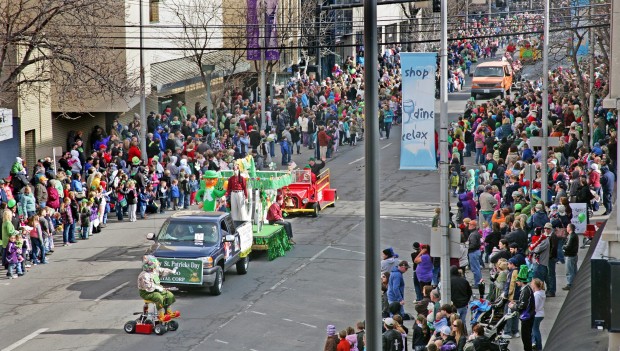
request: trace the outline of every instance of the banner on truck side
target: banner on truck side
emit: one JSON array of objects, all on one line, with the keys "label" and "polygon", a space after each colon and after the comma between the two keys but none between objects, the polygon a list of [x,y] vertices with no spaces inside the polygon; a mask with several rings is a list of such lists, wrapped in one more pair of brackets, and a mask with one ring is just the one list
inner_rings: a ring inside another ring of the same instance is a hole
[{"label": "banner on truck side", "polygon": [[400,170],[437,170],[435,138],[435,89],[436,53],[401,53],[402,93],[402,127]]},{"label": "banner on truck side", "polygon": [[160,275],[160,281],[163,283],[172,284],[195,285],[201,285],[203,282],[203,264],[201,260],[187,259],[158,258],[162,268],[172,269],[177,268],[177,273],[172,273],[166,276]]}]

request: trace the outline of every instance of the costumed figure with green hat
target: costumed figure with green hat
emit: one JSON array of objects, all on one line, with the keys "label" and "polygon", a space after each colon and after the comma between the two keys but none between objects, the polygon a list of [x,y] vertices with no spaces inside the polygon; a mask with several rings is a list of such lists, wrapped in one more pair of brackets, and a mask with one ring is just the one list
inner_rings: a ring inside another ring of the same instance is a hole
[{"label": "costumed figure with green hat", "polygon": [[157,258],[151,255],[148,255],[143,257],[143,270],[140,274],[137,281],[140,296],[145,300],[154,302],[158,310],[158,319],[162,322],[167,322],[174,318],[180,317],[180,311],[172,311],[170,307],[175,301],[174,295],[167,289],[162,286],[160,280],[160,276],[166,276],[172,274],[176,274],[176,266],[173,270],[161,267]]},{"label": "costumed figure with green hat", "polygon": [[14,164],[12,165],[11,172],[12,175],[21,174],[26,174],[26,171],[23,165],[23,161],[22,158],[18,157],[16,157],[16,160]]},{"label": "costumed figure with green hat", "polygon": [[135,156],[131,159],[132,164],[130,170],[130,177],[133,177],[138,173],[141,161],[139,157]]},{"label": "costumed figure with green hat", "polygon": [[223,197],[226,193],[225,187],[215,187],[218,183],[220,175],[217,171],[209,170],[204,173],[200,182],[200,188],[196,194],[196,198],[199,199],[199,205],[201,205],[204,211],[215,211],[217,207],[218,200]]}]

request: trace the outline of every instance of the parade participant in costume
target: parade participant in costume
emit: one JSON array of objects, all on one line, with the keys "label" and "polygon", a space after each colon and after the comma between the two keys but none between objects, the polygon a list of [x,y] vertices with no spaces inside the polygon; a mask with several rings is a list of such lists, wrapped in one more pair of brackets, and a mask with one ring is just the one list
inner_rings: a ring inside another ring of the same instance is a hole
[{"label": "parade participant in costume", "polygon": [[140,296],[145,300],[152,301],[156,304],[158,311],[158,317],[161,322],[166,322],[173,318],[180,317],[180,311],[171,311],[170,307],[175,301],[174,295],[167,289],[162,286],[160,282],[160,275],[165,276],[176,273],[176,266],[174,270],[161,268],[159,262],[156,257],[149,255],[143,257],[143,269],[138,278],[138,287]]},{"label": "parade participant in costume", "polygon": [[218,199],[222,197],[226,194],[226,190],[222,188],[216,188],[215,186],[217,185],[219,177],[219,173],[212,170],[208,170],[204,174],[200,183],[200,190],[196,193],[196,197],[200,199],[199,205],[201,205],[204,211],[216,211],[217,207]]},{"label": "parade participant in costume", "polygon": [[228,180],[228,184],[226,194],[226,196],[230,198],[231,214],[233,221],[250,221],[249,214],[246,207],[248,195],[247,185],[247,181],[241,174],[239,170],[239,164],[234,164],[234,174]]},{"label": "parade participant in costume", "polygon": [[283,203],[283,195],[278,195],[275,202],[270,205],[266,218],[270,225],[276,224],[283,225],[289,239],[289,244],[295,244],[295,241],[291,238],[293,238],[292,226],[290,222],[284,221],[281,207]]}]

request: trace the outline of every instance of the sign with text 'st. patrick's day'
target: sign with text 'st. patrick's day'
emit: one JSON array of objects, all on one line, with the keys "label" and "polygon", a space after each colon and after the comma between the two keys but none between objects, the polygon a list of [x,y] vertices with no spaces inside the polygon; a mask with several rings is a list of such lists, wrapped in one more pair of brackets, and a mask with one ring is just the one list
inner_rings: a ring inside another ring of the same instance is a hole
[{"label": "sign with text 'st. patrick's day'", "polygon": [[434,110],[435,92],[436,53],[401,53],[402,81],[402,129],[401,146],[400,169],[405,170],[433,170],[437,169],[435,143],[435,114]]}]

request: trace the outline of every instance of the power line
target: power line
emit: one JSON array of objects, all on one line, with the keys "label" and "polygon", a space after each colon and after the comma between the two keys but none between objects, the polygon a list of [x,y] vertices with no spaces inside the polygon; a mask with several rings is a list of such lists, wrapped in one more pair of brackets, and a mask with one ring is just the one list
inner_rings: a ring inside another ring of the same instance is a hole
[{"label": "power line", "polygon": [[[144,48],[129,46],[93,46],[77,45],[73,46],[69,45],[64,48],[71,49],[71,48],[84,49],[120,50],[138,50],[161,51],[184,50],[191,51],[198,50],[202,50],[201,48],[181,47],[142,47]],[[459,36],[450,38],[451,41],[456,41],[482,39],[506,37],[508,34],[491,34],[492,35],[470,36]],[[427,39],[425,40],[393,41],[379,43],[383,45],[418,44],[439,42],[439,39]],[[609,24],[594,24],[575,27],[550,28],[550,32],[560,32],[568,30],[579,29],[600,28],[609,26]],[[333,48],[356,47],[360,45],[352,44],[331,44],[329,45],[314,45],[313,48],[325,48],[329,49]],[[287,46],[285,47],[252,48],[251,50],[268,50],[291,49],[308,49],[308,46]],[[535,31],[517,32],[512,32],[509,35],[515,36],[533,34],[541,34],[543,30],[533,30]],[[233,51],[240,50],[239,48],[210,48],[205,51]],[[27,43],[16,43],[16,45],[30,45]]]}]

